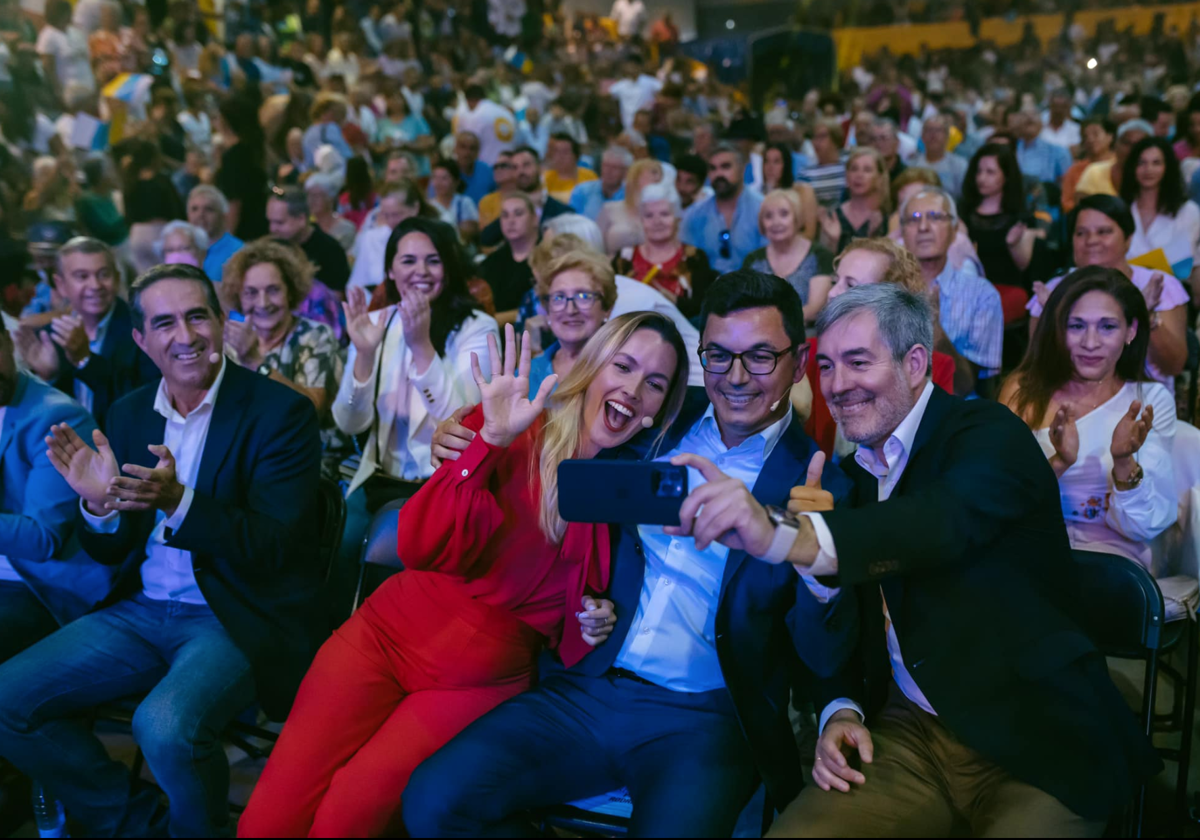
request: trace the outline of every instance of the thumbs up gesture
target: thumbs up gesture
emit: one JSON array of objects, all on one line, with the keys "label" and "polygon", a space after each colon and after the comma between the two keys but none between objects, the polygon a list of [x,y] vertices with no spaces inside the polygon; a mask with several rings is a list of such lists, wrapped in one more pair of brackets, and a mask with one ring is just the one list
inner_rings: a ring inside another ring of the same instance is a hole
[{"label": "thumbs up gesture", "polygon": [[787,508],[790,513],[797,514],[807,512],[830,511],[834,509],[834,499],[831,493],[821,488],[821,478],[826,459],[825,452],[818,451],[811,459],[808,467],[805,485],[792,488]]}]

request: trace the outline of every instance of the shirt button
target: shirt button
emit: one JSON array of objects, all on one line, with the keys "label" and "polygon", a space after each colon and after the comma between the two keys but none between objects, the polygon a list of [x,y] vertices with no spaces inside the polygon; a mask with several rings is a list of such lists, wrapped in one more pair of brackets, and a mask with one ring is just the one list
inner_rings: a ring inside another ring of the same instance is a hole
[{"label": "shirt button", "polygon": [[461,473],[461,476],[465,478],[469,475],[469,470],[465,469],[463,469]]}]

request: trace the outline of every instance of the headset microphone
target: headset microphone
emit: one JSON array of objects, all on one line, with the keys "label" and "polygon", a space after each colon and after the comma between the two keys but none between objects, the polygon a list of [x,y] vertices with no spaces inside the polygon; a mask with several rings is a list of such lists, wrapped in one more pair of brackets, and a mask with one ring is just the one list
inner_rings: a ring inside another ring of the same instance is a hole
[{"label": "headset microphone", "polygon": [[649,416],[642,416],[641,423],[643,427],[647,429],[651,428],[654,424],[654,420]]},{"label": "headset microphone", "polygon": [[771,404],[769,411],[774,412],[778,407],[781,404],[790,397],[791,385],[788,388],[781,397]]},{"label": "headset microphone", "polygon": [[210,354],[209,359],[210,364],[217,364],[221,358],[220,354],[214,352]]}]

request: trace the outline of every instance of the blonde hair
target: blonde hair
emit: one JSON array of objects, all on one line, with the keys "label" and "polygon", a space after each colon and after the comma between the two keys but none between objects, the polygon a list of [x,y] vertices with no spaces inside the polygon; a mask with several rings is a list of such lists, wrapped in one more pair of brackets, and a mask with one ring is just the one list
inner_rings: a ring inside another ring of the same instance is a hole
[{"label": "blonde hair", "polygon": [[760,206],[758,217],[758,224],[759,232],[765,235],[763,228],[763,218],[769,203],[782,201],[788,205],[793,215],[795,231],[798,235],[803,230],[804,212],[798,193],[794,189],[785,188],[771,191],[764,198]]},{"label": "blonde hair", "polygon": [[224,265],[221,283],[216,286],[219,299],[227,310],[238,310],[241,305],[240,297],[246,273],[256,265],[270,264],[276,267],[287,290],[289,309],[294,310],[305,300],[312,288],[317,266],[309,261],[301,249],[294,245],[264,237],[248,243],[234,254]]},{"label": "blonde hair", "polygon": [[529,265],[535,279],[535,293],[540,297],[547,296],[555,278],[567,270],[580,270],[588,275],[600,296],[601,307],[607,312],[612,310],[617,298],[617,291],[614,271],[609,261],[574,235],[564,234],[546,237],[534,250],[529,260]]},{"label": "blonde hair", "polygon": [[890,180],[888,171],[882,155],[873,147],[857,146],[849,154],[846,160],[845,168],[847,173],[855,160],[861,157],[870,157],[875,165],[877,174],[876,193],[880,202],[880,210],[886,217],[890,212],[891,199]]},{"label": "blonde hair", "polygon": [[546,421],[540,432],[540,459],[530,462],[531,482],[536,469],[542,492],[538,521],[540,529],[551,543],[560,542],[567,527],[558,510],[558,467],[563,461],[578,456],[583,445],[586,428],[584,415],[587,391],[593,381],[638,329],[650,329],[662,335],[676,350],[677,366],[658,417],[659,432],[652,450],[658,446],[682,408],[687,389],[688,363],[682,341],[673,322],[665,316],[654,312],[632,312],[606,322],[586,344],[571,370],[561,382],[552,397]]},{"label": "blonde hair", "polygon": [[905,187],[917,183],[937,187],[942,187],[941,179],[937,172],[931,169],[922,167],[909,167],[902,172],[890,185],[891,204],[894,209],[900,209],[899,196]]},{"label": "blonde hair", "polygon": [[885,256],[889,259],[889,265],[880,281],[881,284],[896,284],[913,294],[924,296],[928,290],[919,264],[915,256],[904,247],[887,237],[854,238],[835,259],[833,264],[835,271],[847,254],[859,249]]},{"label": "blonde hair", "polygon": [[664,174],[660,161],[649,159],[635,161],[629,168],[625,180],[625,196],[624,201],[626,208],[632,215],[637,216],[639,212],[640,194],[638,184],[643,174],[649,171],[657,171],[660,183]]}]

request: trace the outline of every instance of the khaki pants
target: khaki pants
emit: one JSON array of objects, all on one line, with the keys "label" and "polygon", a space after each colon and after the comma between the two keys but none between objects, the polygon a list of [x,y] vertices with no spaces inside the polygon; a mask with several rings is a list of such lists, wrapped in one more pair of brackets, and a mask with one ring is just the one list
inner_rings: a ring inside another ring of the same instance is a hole
[{"label": "khaki pants", "polygon": [[889,700],[871,733],[875,749],[873,763],[859,767],[867,782],[848,793],[823,790],[809,783],[774,824],[767,837],[942,837],[959,836],[990,837],[1100,837],[1106,823],[1084,820],[1052,796],[1016,778],[960,743],[937,719],[910,702],[893,683]]}]

